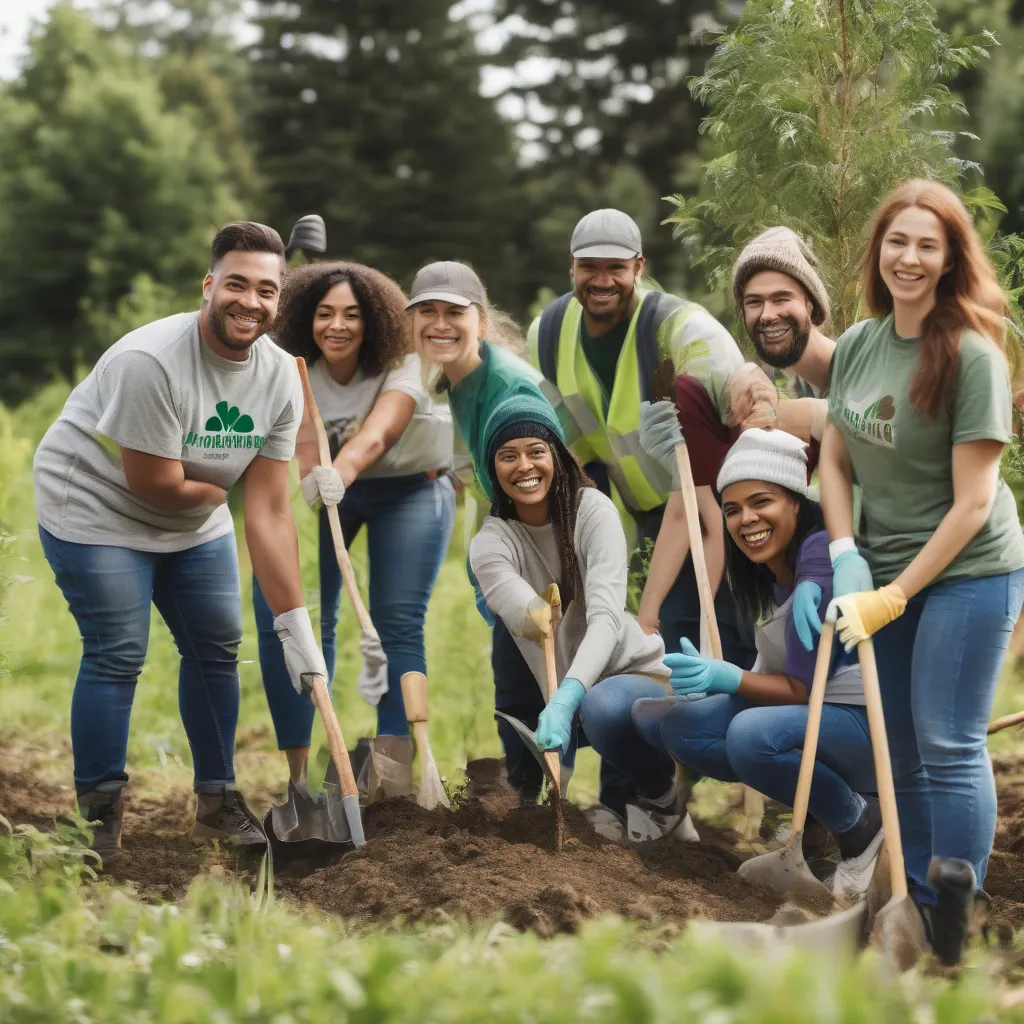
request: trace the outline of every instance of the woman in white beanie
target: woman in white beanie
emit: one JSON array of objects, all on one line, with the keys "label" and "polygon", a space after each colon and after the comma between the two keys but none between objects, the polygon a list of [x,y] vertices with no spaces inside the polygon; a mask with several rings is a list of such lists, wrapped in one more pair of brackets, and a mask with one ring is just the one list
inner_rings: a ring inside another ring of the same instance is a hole
[{"label": "woman in white beanie", "polygon": [[[795,606],[826,607],[833,591],[827,534],[819,505],[807,497],[807,462],[804,442],[783,430],[745,430],[726,456],[717,480],[727,531],[726,573],[739,608],[757,622],[755,640],[759,657],[750,671],[702,656],[684,639],[681,652],[666,655],[675,697],[639,700],[633,707],[633,722],[648,742],[702,775],[724,781],[740,781],[784,804],[793,805],[807,719],[807,703],[816,657],[816,638],[805,628],[812,615],[794,615]],[[855,657],[840,652],[838,644],[826,690],[809,812],[836,836],[842,859],[832,883],[836,894],[859,895],[866,890],[882,837],[862,684]]]}]

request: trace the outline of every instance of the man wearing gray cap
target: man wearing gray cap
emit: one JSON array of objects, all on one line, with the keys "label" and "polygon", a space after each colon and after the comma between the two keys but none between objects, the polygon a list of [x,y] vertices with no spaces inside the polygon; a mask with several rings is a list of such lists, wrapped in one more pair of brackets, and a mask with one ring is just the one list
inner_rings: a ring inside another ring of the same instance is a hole
[{"label": "man wearing gray cap", "polygon": [[[587,213],[576,226],[570,244],[573,290],[552,302],[532,324],[528,336],[531,358],[546,377],[542,387],[554,404],[563,404],[579,435],[566,435],[576,453],[592,472],[598,463],[614,485],[622,503],[636,523],[642,550],[647,538],[656,539],[672,484],[670,477],[639,444],[640,403],[654,400],[654,376],[667,361],[674,376],[684,374],[697,378],[723,421],[731,421],[731,382],[738,377],[759,378],[763,396],[776,397],[770,382],[753,366],[746,364],[732,336],[701,305],[668,294],[641,288],[644,261],[640,229],[627,214],[610,208]],[[699,643],[700,608],[692,564],[687,562],[661,605],[658,625],[669,651],[677,650],[681,635]],[[751,629],[738,621],[730,598],[724,587],[716,604],[726,658],[748,666],[754,658]],[[705,524],[715,529],[721,545],[720,515]]]}]

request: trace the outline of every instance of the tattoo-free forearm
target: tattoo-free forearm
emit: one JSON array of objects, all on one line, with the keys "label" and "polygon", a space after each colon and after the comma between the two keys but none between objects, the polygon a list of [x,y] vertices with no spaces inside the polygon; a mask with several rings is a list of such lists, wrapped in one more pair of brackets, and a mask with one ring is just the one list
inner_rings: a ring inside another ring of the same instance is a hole
[{"label": "tattoo-free forearm", "polygon": [[638,610],[637,618],[646,632],[653,632],[658,626],[661,605],[678,576],[686,559],[690,546],[681,491],[672,491],[669,497],[651,557],[648,573]]},{"label": "tattoo-free forearm", "polygon": [[853,513],[852,469],[843,439],[838,429],[833,423],[828,423],[822,441],[818,469],[821,504],[830,539],[835,540],[845,537],[852,537],[854,532]]},{"label": "tattoo-free forearm", "polygon": [[769,674],[744,671],[737,695],[757,704],[768,705],[806,704],[808,700],[808,688],[799,680],[784,674]]},{"label": "tattoo-free forearm", "polygon": [[244,518],[245,536],[252,566],[264,597],[273,614],[277,616],[305,604],[300,577],[297,533],[291,511],[271,512],[263,509],[250,511],[247,507]]},{"label": "tattoo-free forearm", "polygon": [[227,502],[227,493],[224,489],[212,484],[186,478],[183,464],[178,460],[164,458],[126,448],[121,448],[122,467],[128,488],[132,494],[151,505],[171,511],[184,511],[205,506],[215,507]]}]

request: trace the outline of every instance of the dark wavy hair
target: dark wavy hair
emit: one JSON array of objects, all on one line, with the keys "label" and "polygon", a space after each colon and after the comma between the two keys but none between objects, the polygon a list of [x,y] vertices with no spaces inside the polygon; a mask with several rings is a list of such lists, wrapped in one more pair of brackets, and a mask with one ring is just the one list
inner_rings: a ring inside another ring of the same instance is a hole
[{"label": "dark wavy hair", "polygon": [[[729,585],[740,612],[751,621],[757,622],[764,618],[773,606],[773,586],[776,577],[766,564],[752,561],[744,554],[726,528],[726,573]],[[798,502],[797,518],[794,533],[787,551],[787,561],[791,569],[795,569],[796,559],[801,546],[809,535],[825,529],[824,518],[819,504],[786,488],[781,488],[791,500]]]},{"label": "dark wavy hair", "polygon": [[[583,592],[583,581],[575,548],[574,535],[581,489],[595,486],[576,456],[553,434],[542,438],[552,451],[553,477],[549,498],[549,511],[560,556],[562,581],[559,589],[563,608]],[[502,489],[491,457],[488,468],[494,496],[490,514],[502,520],[518,520],[515,503]]]},{"label": "dark wavy hair", "polygon": [[348,283],[359,305],[364,321],[364,334],[358,357],[359,366],[367,376],[378,376],[411,351],[411,337],[405,312],[406,296],[398,285],[384,274],[362,264],[343,262],[317,262],[289,270],[285,281],[277,319],[272,334],[277,344],[292,355],[303,357],[310,366],[323,354],[314,342],[312,328],[315,309],[335,284]]}]

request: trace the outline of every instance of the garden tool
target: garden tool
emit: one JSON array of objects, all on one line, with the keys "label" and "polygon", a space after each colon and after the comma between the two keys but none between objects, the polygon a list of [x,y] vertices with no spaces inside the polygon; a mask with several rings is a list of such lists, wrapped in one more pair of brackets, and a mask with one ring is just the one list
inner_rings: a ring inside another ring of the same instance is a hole
[{"label": "garden tool", "polygon": [[417,672],[408,672],[401,676],[402,695],[407,719],[412,727],[420,760],[420,785],[417,798],[418,805],[430,810],[439,805],[449,808],[450,803],[431,750],[428,732],[428,681],[424,674]]},{"label": "garden tool", "polygon": [[1024,711],[1011,714],[991,721],[987,729],[987,734],[991,735],[999,732],[1006,728],[1020,725],[1024,725]]},{"label": "garden tool", "polygon": [[[923,918],[908,892],[894,784],[873,644],[870,637],[860,641],[858,649],[882,820],[890,878],[891,894],[889,900],[875,913],[869,943],[881,951],[888,961],[901,970],[909,969],[919,958],[926,945]],[[834,616],[831,607],[825,620]]]},{"label": "garden tool", "polygon": [[274,864],[278,866],[299,861],[310,862],[311,868],[328,855],[333,847],[350,844],[358,848],[365,844],[356,783],[348,753],[325,680],[319,676],[313,676],[311,698],[321,716],[326,732],[333,773],[329,770],[324,782],[324,790],[314,800],[290,781],[286,803],[269,809],[264,819],[263,825]]},{"label": "garden tool", "polygon": [[326,251],[327,244],[325,223],[320,215],[310,214],[299,218],[293,226],[286,247],[286,257],[290,257],[294,251],[302,251],[308,259],[313,252],[319,254]]},{"label": "garden tool", "polygon": [[767,885],[779,891],[792,894],[799,899],[813,901],[818,909],[830,908],[834,898],[828,888],[812,874],[804,858],[802,844],[817,748],[824,696],[830,667],[836,616],[836,611],[831,609],[822,628],[808,705],[808,717],[793,808],[791,835],[780,849],[746,860],[738,869],[738,873],[748,881]]},{"label": "garden tool", "polygon": [[[388,689],[387,669],[388,663],[376,630],[363,603],[344,541],[337,506],[328,506],[327,513],[337,560],[342,574],[344,586],[354,607],[361,631],[360,649],[363,655],[363,663],[359,683],[359,692],[365,696],[369,693],[378,693],[377,701]],[[297,356],[296,361],[301,380],[306,408],[309,412],[316,432],[320,465],[332,466],[329,443],[310,385],[305,360]]]},{"label": "garden tool", "polygon": [[371,738],[367,762],[366,793],[366,804],[377,800],[411,795],[414,791],[412,779],[413,744],[410,736],[381,735]]}]

